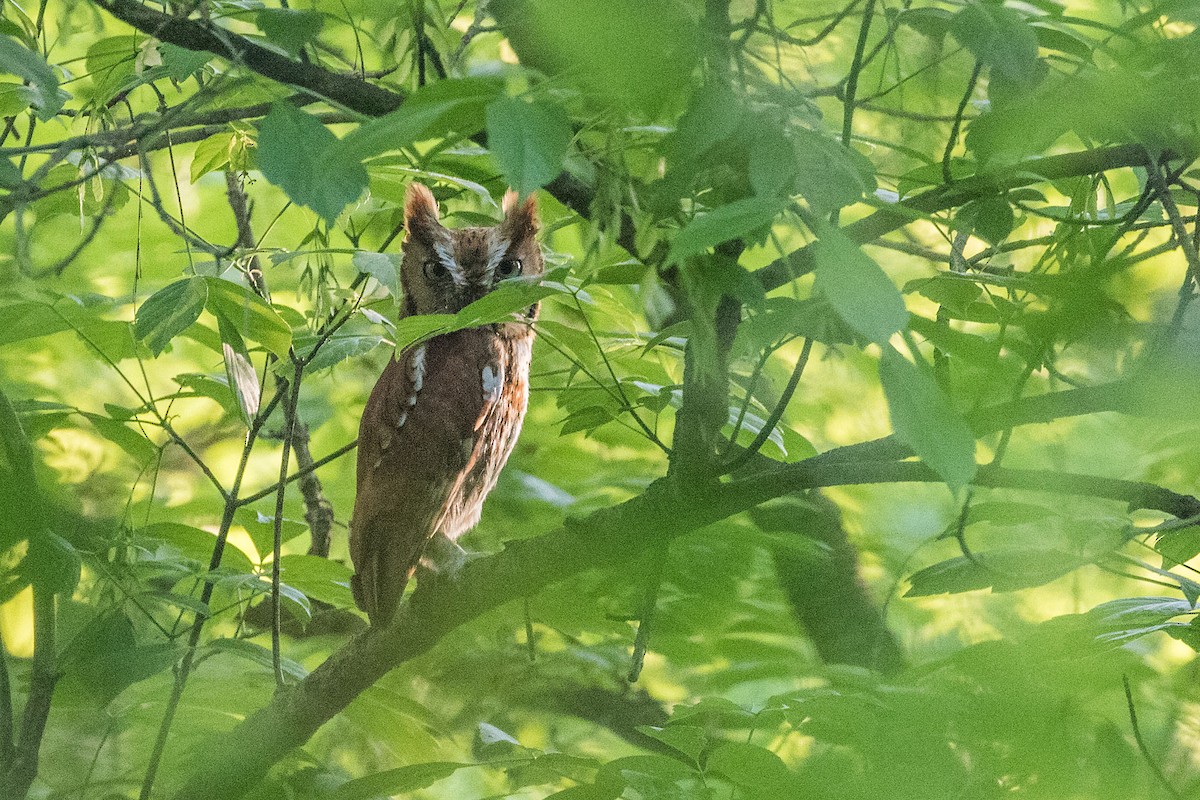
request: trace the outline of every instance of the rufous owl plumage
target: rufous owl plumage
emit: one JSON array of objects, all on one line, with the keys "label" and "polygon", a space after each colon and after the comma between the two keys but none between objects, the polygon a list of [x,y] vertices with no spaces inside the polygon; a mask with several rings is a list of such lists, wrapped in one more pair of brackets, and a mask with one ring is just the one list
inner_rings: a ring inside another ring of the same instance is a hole
[{"label": "rufous owl plumage", "polygon": [[[533,333],[530,323],[539,311],[535,304],[524,311],[524,319],[447,333],[402,351],[387,365],[368,399],[361,419],[357,458],[357,493],[350,530],[350,551],[356,573],[351,581],[355,599],[376,626],[390,621],[427,544],[438,535],[454,540],[478,522],[483,501],[494,485],[517,440],[527,406],[529,370]],[[536,236],[539,223],[533,196],[522,202],[511,190],[503,200],[504,219],[498,226],[449,229],[440,224],[437,202],[427,187],[413,183],[406,194],[404,243],[400,279],[403,290],[402,317],[419,314],[454,313],[490,292],[504,278],[542,274],[544,266]]]}]

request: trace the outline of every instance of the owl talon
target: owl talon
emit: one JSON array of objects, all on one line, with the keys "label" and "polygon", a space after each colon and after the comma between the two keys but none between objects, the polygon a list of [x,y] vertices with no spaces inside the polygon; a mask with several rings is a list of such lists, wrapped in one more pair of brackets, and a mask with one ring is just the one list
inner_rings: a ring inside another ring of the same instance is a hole
[{"label": "owl talon", "polygon": [[471,561],[482,556],[482,554],[468,551],[444,535],[437,535],[427,545],[420,562],[418,580],[423,576],[437,580],[457,581],[462,569]]}]

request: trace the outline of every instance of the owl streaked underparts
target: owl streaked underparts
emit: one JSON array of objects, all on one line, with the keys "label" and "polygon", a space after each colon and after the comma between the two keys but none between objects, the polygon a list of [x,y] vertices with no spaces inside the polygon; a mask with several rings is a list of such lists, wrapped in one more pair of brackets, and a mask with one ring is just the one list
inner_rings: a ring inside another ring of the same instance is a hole
[{"label": "owl streaked underparts", "polygon": [[[361,421],[357,459],[357,494],[350,530],[350,552],[356,572],[351,583],[356,601],[375,626],[389,622],[428,542],[441,534],[452,541],[478,523],[483,501],[493,487],[517,439],[526,409],[533,330],[530,325],[538,310],[536,304],[525,310],[525,319],[444,334],[403,351],[387,365],[368,399]],[[499,226],[446,229],[439,221],[437,204],[427,187],[412,183],[405,198],[406,231],[400,279],[403,290],[402,316],[456,312],[491,291],[498,281],[518,275],[539,275],[545,269],[536,237],[538,224],[533,196],[520,203],[513,191],[504,196],[504,220]]]}]

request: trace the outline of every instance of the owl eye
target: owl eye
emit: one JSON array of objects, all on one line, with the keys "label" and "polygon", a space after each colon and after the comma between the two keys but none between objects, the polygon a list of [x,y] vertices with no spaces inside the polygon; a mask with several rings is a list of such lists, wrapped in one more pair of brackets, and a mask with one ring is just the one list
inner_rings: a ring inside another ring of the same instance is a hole
[{"label": "owl eye", "polygon": [[504,259],[498,265],[496,269],[496,275],[501,278],[507,278],[521,273],[522,267],[522,262],[518,259]]},{"label": "owl eye", "polygon": [[424,274],[427,279],[434,280],[439,278],[446,273],[446,269],[443,263],[438,258],[429,258],[423,264],[423,270]]}]

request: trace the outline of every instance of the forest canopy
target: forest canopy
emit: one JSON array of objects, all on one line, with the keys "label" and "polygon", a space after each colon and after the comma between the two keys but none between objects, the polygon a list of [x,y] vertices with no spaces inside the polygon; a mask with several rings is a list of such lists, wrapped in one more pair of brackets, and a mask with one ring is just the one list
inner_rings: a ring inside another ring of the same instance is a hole
[{"label": "forest canopy", "polygon": [[[1187,0],[405,0],[387,3],[266,0],[2,0],[0,25],[0,798],[559,798],[563,800],[779,798],[1185,798],[1199,793],[1200,428],[1194,406],[1200,382],[1199,2]],[[540,301],[526,426],[455,571],[419,573],[391,624],[370,627],[351,596],[348,545],[359,416],[374,382],[394,354],[452,332],[505,322]],[[449,227],[496,225],[506,189],[538,200],[545,275],[508,281],[458,313],[405,316],[399,276],[406,190],[429,186]]]}]

